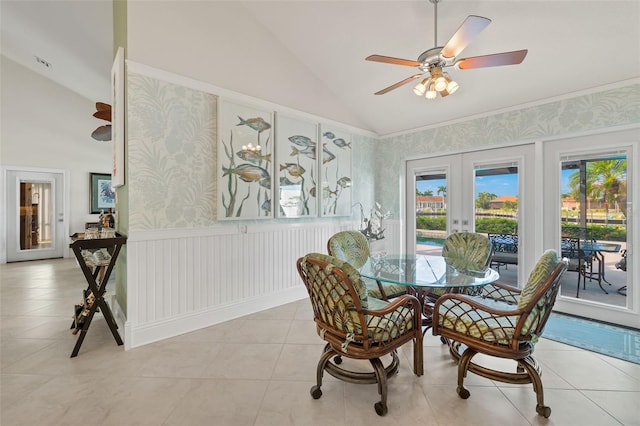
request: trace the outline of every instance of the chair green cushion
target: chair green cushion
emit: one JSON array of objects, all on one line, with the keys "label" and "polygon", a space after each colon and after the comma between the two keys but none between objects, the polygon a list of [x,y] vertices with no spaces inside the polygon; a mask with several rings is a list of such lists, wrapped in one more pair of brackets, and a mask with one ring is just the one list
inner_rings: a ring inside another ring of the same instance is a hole
[{"label": "chair green cushion", "polygon": [[445,240],[442,251],[442,255],[446,257],[446,261],[455,268],[462,271],[484,271],[488,266],[492,251],[492,245],[488,238],[482,234],[466,232],[450,234]]},{"label": "chair green cushion", "polygon": [[367,239],[360,231],[342,231],[333,235],[328,242],[330,250],[332,256],[347,262],[357,269],[361,268],[366,262],[370,255],[370,251]]},{"label": "chair green cushion", "polygon": [[[463,302],[446,299],[439,306],[439,325],[443,328],[454,330],[460,333],[487,341],[503,344],[508,344],[509,340],[513,338],[516,326],[519,319],[519,315],[510,315],[502,317],[494,317],[493,315],[479,309],[472,309],[471,306]],[[513,304],[508,303],[490,298],[483,298],[480,296],[466,296],[461,297],[480,304],[492,309],[506,311],[514,311],[518,308]]]},{"label": "chair green cushion", "polygon": [[558,252],[552,249],[547,249],[539,259],[529,276],[528,280],[520,295],[520,298],[518,302],[518,308],[524,308],[529,303],[534,295],[549,276],[558,263],[559,259]]},{"label": "chair green cushion", "polygon": [[[401,307],[383,316],[366,315],[368,335],[373,342],[382,343],[393,339],[413,328],[413,311],[405,307]],[[369,298],[370,310],[377,310],[382,309],[389,305],[389,302],[374,298]]]}]

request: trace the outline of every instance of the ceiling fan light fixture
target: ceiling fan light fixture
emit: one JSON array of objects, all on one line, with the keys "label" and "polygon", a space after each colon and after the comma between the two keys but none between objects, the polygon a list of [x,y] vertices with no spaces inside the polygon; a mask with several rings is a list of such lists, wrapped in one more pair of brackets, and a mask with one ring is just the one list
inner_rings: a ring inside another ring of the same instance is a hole
[{"label": "ceiling fan light fixture", "polygon": [[437,95],[437,91],[435,89],[435,83],[432,81],[429,86],[429,90],[426,92],[425,97],[426,99],[430,99],[431,100],[436,99]]},{"label": "ceiling fan light fixture", "polygon": [[427,90],[427,87],[429,83],[429,78],[425,78],[419,83],[415,86],[413,90],[414,92],[417,96],[423,96]]},{"label": "ceiling fan light fixture", "polygon": [[456,81],[452,80],[450,80],[446,88],[446,90],[449,94],[453,94],[454,93],[459,89],[459,85]]}]

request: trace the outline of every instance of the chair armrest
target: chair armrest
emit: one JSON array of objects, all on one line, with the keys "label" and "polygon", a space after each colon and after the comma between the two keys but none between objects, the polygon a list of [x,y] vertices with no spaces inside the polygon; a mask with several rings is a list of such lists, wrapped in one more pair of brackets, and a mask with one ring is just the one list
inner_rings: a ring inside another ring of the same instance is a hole
[{"label": "chair armrest", "polygon": [[521,289],[516,288],[512,286],[502,283],[498,282],[494,282],[486,285],[481,288],[481,296],[491,298],[495,300],[506,301],[504,302],[510,303],[517,304]]},{"label": "chair armrest", "polygon": [[372,309],[363,309],[363,313],[366,315],[377,316],[384,316],[396,311],[400,308],[410,308],[420,314],[421,310],[421,305],[418,299],[414,296],[407,294],[396,297],[389,302],[384,308],[374,310]]}]

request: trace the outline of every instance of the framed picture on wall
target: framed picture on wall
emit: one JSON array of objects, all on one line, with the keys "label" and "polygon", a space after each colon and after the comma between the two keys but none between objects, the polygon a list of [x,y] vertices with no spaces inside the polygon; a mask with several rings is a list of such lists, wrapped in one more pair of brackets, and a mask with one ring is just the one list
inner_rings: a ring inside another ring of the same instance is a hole
[{"label": "framed picture on wall", "polygon": [[110,208],[115,209],[115,192],[112,188],[112,176],[108,174],[94,173],[90,173],[90,214],[97,214],[105,211]]},{"label": "framed picture on wall", "polygon": [[276,114],[276,162],[278,169],[276,188],[276,216],[282,218],[316,217],[318,213],[317,191],[318,173],[317,145],[318,135],[318,124],[283,114]]},{"label": "framed picture on wall", "polygon": [[320,192],[321,216],[325,217],[338,216],[350,216],[352,211],[352,175],[351,152],[351,137],[349,133],[334,126],[321,124],[320,139],[322,150],[318,149],[320,160],[319,164],[321,176],[320,175],[321,188]]},{"label": "framed picture on wall", "polygon": [[218,216],[219,220],[230,219],[257,219],[274,217],[273,198],[273,161],[272,156],[274,151],[273,130],[273,112],[266,110],[221,99],[219,111],[218,176]]},{"label": "framed picture on wall", "polygon": [[113,149],[112,187],[118,187],[124,185],[125,168],[125,135],[124,131],[125,113],[125,93],[124,89],[125,69],[124,49],[119,47],[116,54],[111,73],[112,91],[112,121],[111,126]]}]

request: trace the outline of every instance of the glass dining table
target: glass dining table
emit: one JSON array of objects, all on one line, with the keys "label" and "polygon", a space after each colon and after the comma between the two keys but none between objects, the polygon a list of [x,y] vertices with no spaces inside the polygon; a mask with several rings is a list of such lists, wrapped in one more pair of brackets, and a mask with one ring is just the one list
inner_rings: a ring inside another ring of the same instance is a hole
[{"label": "glass dining table", "polygon": [[359,270],[361,277],[375,280],[378,284],[385,283],[399,284],[407,287],[407,292],[417,297],[422,305],[425,316],[422,324],[428,328],[430,326],[431,316],[428,308],[429,302],[429,295],[441,289],[440,293],[465,291],[470,288],[479,287],[496,281],[499,277],[499,272],[489,268],[480,271],[456,269],[446,257],[434,255],[412,254],[372,254],[368,260]]}]

